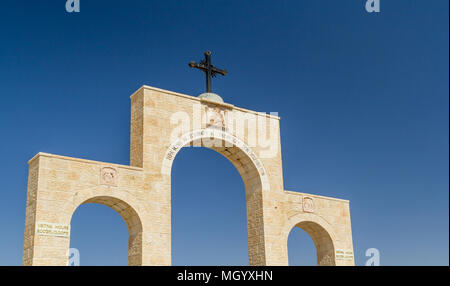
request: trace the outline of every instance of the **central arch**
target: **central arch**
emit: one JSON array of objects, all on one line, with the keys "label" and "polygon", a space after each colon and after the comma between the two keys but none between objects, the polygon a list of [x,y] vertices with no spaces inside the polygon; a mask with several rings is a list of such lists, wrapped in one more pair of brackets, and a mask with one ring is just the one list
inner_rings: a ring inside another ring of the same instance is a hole
[{"label": "central arch", "polygon": [[262,192],[270,189],[269,182],[266,171],[262,163],[250,147],[241,140],[234,136],[222,130],[208,128],[199,130],[192,131],[183,135],[173,142],[166,151],[162,165],[161,173],[170,177],[173,161],[175,157],[181,148],[191,146],[205,147],[214,150],[229,160],[235,167],[238,171],[244,183],[246,194],[248,243],[249,265],[265,265],[265,253],[263,213]]}]

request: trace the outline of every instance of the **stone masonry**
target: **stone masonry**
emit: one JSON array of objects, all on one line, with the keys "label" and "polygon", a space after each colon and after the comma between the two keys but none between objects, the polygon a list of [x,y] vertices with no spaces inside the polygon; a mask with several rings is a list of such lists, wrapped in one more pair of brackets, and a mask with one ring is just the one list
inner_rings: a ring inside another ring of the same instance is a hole
[{"label": "stone masonry", "polygon": [[[255,112],[225,103],[220,103],[147,86],[143,86],[131,96],[131,125],[130,166],[121,165],[41,153],[34,156],[29,162],[29,169],[23,259],[23,265],[67,265],[70,240],[70,224],[72,216],[79,205],[87,203],[98,203],[106,205],[117,211],[126,222],[129,232],[129,265],[171,265],[171,167],[173,160],[180,148],[208,139],[228,143],[228,145],[210,147],[230,160],[239,172],[244,182],[246,194],[249,265],[288,265],[287,238],[293,227],[300,227],[310,235],[316,245],[318,265],[354,265],[349,202],[345,200],[284,190],[283,183],[279,123],[280,117]],[[187,120],[195,121],[195,105],[203,115],[208,112],[216,112],[211,122],[222,123],[221,114],[248,115],[261,117],[274,127],[278,148],[275,157],[260,156],[263,148],[249,144],[249,134],[254,131],[246,127],[243,134],[229,129],[211,129],[204,123],[198,128],[191,126],[189,130],[183,130],[181,137],[174,141],[171,135],[175,128],[171,121],[171,116],[179,111],[188,116]]]}]

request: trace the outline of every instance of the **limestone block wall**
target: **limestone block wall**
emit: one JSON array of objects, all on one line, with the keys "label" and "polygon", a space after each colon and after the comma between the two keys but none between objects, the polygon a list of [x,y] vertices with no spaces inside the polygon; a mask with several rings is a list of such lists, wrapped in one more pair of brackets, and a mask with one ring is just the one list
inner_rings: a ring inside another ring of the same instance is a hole
[{"label": "limestone block wall", "polygon": [[[71,217],[78,206],[84,203],[100,203],[111,207],[121,215],[127,224],[129,232],[129,265],[171,265],[171,170],[173,161],[181,148],[193,145],[210,148],[225,156],[237,168],[244,182],[246,197],[249,264],[254,265],[288,265],[287,237],[294,226],[301,227],[312,237],[316,245],[319,265],[353,265],[353,251],[348,201],[320,196],[284,191],[283,182],[279,117],[255,112],[225,103],[219,103],[156,88],[143,86],[131,96],[130,157],[130,166],[120,165],[40,153],[29,161],[29,171],[23,265],[65,265],[67,261],[67,251],[69,246]],[[271,141],[258,142],[254,140],[261,137],[270,137]],[[236,123],[245,119],[246,124],[239,127]],[[228,118],[240,118],[232,123]]]}]

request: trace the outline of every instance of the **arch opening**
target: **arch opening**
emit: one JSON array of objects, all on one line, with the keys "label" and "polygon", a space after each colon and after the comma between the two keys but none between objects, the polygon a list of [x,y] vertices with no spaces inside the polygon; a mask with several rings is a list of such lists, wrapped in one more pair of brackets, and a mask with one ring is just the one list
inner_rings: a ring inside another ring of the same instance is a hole
[{"label": "arch opening", "polygon": [[138,265],[142,265],[142,238],[143,234],[142,229],[142,224],[138,214],[131,206],[122,200],[114,197],[108,196],[97,196],[88,199],[84,201],[76,207],[73,213],[82,205],[91,204],[98,204],[106,206],[117,212],[121,217],[124,221],[127,227],[128,231],[128,265],[134,266]]},{"label": "arch opening", "polygon": [[301,229],[309,235],[312,240],[314,244],[316,249],[317,265],[322,266],[335,266],[335,251],[334,246],[333,239],[329,232],[323,227],[319,223],[312,221],[301,221],[296,224],[291,229],[290,233],[293,229],[297,227]]},{"label": "arch opening", "polygon": [[311,237],[302,229],[298,227],[294,227],[290,232],[288,238],[288,251],[289,249],[288,263],[286,264],[293,266],[312,266],[317,265],[317,260],[316,247]]},{"label": "arch opening", "polygon": [[[217,152],[229,160],[235,167],[239,173],[244,183],[246,199],[247,221],[248,247],[249,265],[265,265],[264,238],[264,228],[262,216],[263,209],[262,198],[262,189],[269,189],[268,179],[264,167],[261,162],[249,147],[242,141],[228,133],[216,130],[202,130],[193,132],[184,135],[177,141],[172,144],[167,151],[163,164],[162,173],[171,176],[173,160],[181,148],[193,145],[200,147],[208,148]],[[200,146],[196,145],[200,142]]]},{"label": "arch opening", "polygon": [[240,175],[230,162],[212,150],[205,148],[183,148],[174,162],[172,173],[172,191],[171,195],[172,213],[172,239],[171,243],[172,251],[172,265],[248,265],[248,252],[246,214],[246,204],[244,188]]}]

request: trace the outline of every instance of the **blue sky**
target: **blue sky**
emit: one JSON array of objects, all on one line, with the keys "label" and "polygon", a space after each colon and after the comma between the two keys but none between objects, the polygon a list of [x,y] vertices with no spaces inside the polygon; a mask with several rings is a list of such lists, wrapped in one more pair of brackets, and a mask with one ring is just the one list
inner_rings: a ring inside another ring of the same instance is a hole
[{"label": "blue sky", "polygon": [[[203,51],[211,49],[215,65],[230,71],[227,76],[213,81],[213,90],[234,105],[264,112],[278,112],[281,117],[281,138],[285,189],[347,199],[350,203],[356,264],[364,266],[366,248],[379,248],[382,265],[449,265],[449,61],[448,0],[381,0],[381,13],[367,13],[364,8],[365,0],[343,1],[324,0],[272,1],[147,1],[81,0],[81,12],[76,14],[65,13],[65,1],[21,1],[5,0],[0,7],[0,151],[2,162],[0,166],[0,265],[20,265],[22,253],[28,160],[39,151],[129,165],[130,94],[144,84],[196,96],[204,91],[204,78],[200,72],[189,69],[187,62],[201,59]],[[242,181],[234,167],[220,155],[204,148],[187,148],[177,154],[172,171],[173,225],[172,258],[175,265],[247,264],[245,193]],[[82,265],[123,265],[127,263],[127,231],[124,221],[112,210],[102,205],[83,205],[73,215],[71,246],[80,249]],[[294,265],[315,265],[315,249],[311,239],[302,230],[292,230],[289,239],[290,263]]]}]

